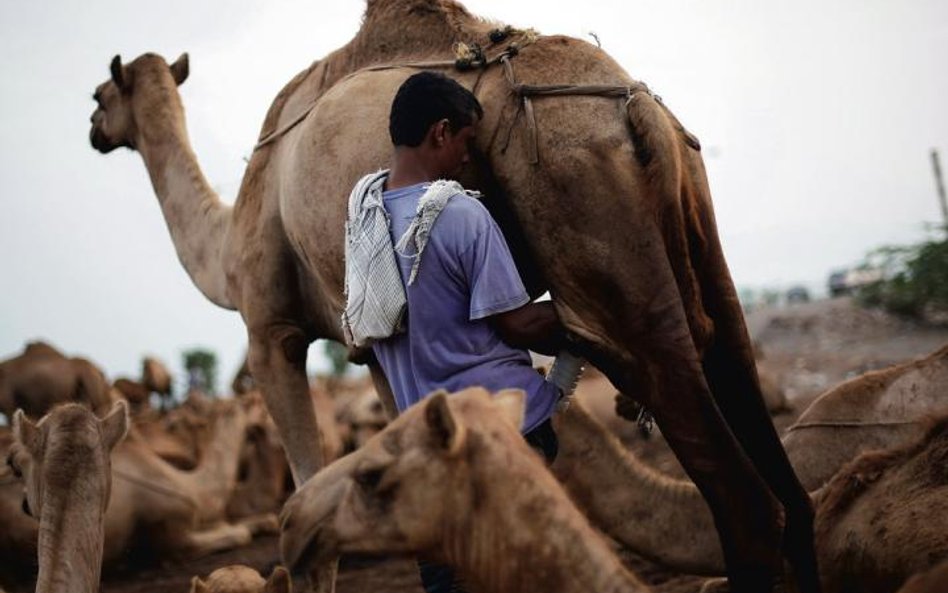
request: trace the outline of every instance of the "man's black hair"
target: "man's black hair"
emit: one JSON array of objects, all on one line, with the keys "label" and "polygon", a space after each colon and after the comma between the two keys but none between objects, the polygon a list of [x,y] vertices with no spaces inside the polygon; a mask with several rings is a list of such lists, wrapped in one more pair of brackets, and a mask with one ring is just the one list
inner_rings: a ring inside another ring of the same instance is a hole
[{"label": "man's black hair", "polygon": [[390,136],[395,146],[417,147],[421,144],[431,126],[442,119],[447,119],[451,130],[455,132],[474,123],[474,116],[481,117],[484,112],[477,99],[472,93],[455,81],[439,72],[423,71],[408,78],[400,87],[392,103],[389,126]]}]

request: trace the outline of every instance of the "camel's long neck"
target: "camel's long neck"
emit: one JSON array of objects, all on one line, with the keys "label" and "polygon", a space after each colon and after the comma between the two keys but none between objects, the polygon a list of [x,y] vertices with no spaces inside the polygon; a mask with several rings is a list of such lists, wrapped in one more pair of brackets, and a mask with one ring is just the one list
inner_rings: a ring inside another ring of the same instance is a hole
[{"label": "camel's long neck", "polygon": [[[449,561],[470,577],[472,586],[478,591],[494,593],[513,593],[523,591],[542,591],[623,593],[642,592],[649,590],[623,567],[601,536],[594,531],[553,478],[541,468],[538,458],[512,459],[506,455],[492,460],[498,463],[474,478],[475,482],[483,482],[473,489],[480,495],[477,516],[446,526],[444,553]],[[520,493],[514,497],[496,490],[498,484],[517,485],[531,484],[528,490],[519,485]]]},{"label": "camel's long neck", "polygon": [[40,521],[38,544],[39,570],[35,592],[40,593],[95,593],[99,589],[104,537],[104,510],[107,504],[108,483],[101,478],[110,472],[107,468],[101,471],[92,464],[85,468],[76,468],[75,479],[66,484],[58,484],[56,488],[46,487]]},{"label": "camel's long neck", "polygon": [[205,179],[187,137],[184,115],[176,90],[158,88],[154,95],[135,104],[135,117],[140,126],[136,147],[143,157],[155,191],[157,195],[179,259],[194,283],[209,300],[224,308],[235,309],[234,303],[228,295],[224,262],[225,244],[231,224],[231,208],[223,204]]},{"label": "camel's long neck", "polygon": [[573,405],[557,419],[557,431],[560,442],[560,449],[553,470],[569,492],[594,523],[626,547],[670,567],[693,573],[721,574],[724,570],[724,562],[717,534],[709,508],[695,485],[691,481],[671,479],[646,466],[636,458],[578,405]]}]

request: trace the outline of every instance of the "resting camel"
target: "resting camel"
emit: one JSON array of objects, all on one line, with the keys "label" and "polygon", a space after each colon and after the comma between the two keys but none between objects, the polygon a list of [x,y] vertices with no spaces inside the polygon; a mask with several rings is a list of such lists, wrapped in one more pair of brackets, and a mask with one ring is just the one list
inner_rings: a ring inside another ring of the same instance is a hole
[{"label": "resting camel", "polygon": [[810,490],[819,488],[846,463],[865,450],[890,447],[921,436],[923,428],[921,421],[925,416],[941,410],[948,410],[948,344],[927,357],[864,374],[845,382],[821,395],[801,415],[795,424],[788,428],[782,441],[802,483]]},{"label": "resting camel", "polygon": [[76,404],[67,404],[55,408],[35,425],[19,410],[14,417],[15,444],[10,455],[10,466],[24,478],[29,513],[39,520],[39,570],[35,591],[39,593],[65,592],[74,593],[94,593],[98,591],[102,564],[105,515],[110,496],[111,482],[110,453],[125,435],[128,427],[127,406],[119,401],[107,416],[100,420],[86,407]]},{"label": "resting camel", "polygon": [[9,450],[15,440],[11,428],[4,426],[0,428],[0,527],[0,558],[5,559],[0,564],[0,587],[11,587],[25,581],[36,574],[38,527],[38,522],[23,511],[23,481],[16,477],[7,463],[2,463],[9,458]]},{"label": "resting camel", "polygon": [[340,553],[381,554],[412,553],[456,567],[471,590],[486,593],[512,593],[524,591],[569,592],[642,592],[650,590],[623,567],[604,539],[595,532],[518,432],[524,416],[524,392],[512,389],[492,396],[482,388],[472,388],[450,395],[439,391],[405,412],[360,449],[333,463],[302,486],[285,504],[282,516],[281,554],[292,575],[303,579]]},{"label": "resting camel", "polygon": [[215,570],[204,580],[197,576],[193,577],[191,584],[191,593],[290,593],[289,575],[283,567],[276,567],[268,579],[264,579],[256,570],[242,565],[232,565]]},{"label": "resting camel", "polygon": [[[948,476],[942,471],[948,459],[948,415],[933,428],[908,445],[862,454],[841,470],[823,489],[813,494],[817,502],[817,548],[826,591],[892,591],[912,573],[923,570],[948,553]],[[693,483],[668,477],[641,463],[577,404],[555,418],[561,451],[551,469],[592,522],[622,545],[673,570],[693,574],[722,575],[726,566],[716,539],[713,518]],[[832,446],[824,443],[809,455],[830,454]]]},{"label": "resting camel", "polygon": [[[561,36],[535,36],[477,18],[454,0],[368,0],[363,24],[354,39],[296,76],[277,96],[268,113],[233,209],[223,204],[204,177],[189,143],[178,86],[189,76],[187,54],[170,64],[151,53],[124,64],[118,56],[111,62],[111,77],[96,88],[90,141],[103,154],[125,145],[141,154],[182,264],[204,296],[219,306],[239,310],[248,328],[250,368],[279,429],[297,486],[324,464],[305,374],[307,345],[318,337],[343,341],[339,320],[343,304],[343,228],[348,192],[360,176],[387,164],[391,149],[385,134],[391,97],[416,67],[368,68],[385,64],[447,59],[444,71],[475,92],[485,111],[463,184],[480,191],[505,234],[529,292],[536,297],[549,290],[576,352],[601,369],[621,392],[634,395],[650,409],[670,445],[715,512],[734,591],[768,591],[772,575],[782,571],[781,546],[804,591],[817,591],[810,499],[794,475],[764,406],[741,308],[721,249],[698,143],[655,96],[600,49],[583,41]],[[457,42],[485,50],[490,66],[468,70],[453,69]],[[393,412],[391,392],[371,356],[366,359],[388,411]],[[594,92],[610,96],[541,96],[533,93]],[[554,91],[543,85],[602,85]],[[502,53],[509,56],[506,67],[494,59]]]},{"label": "resting camel", "polygon": [[[226,522],[225,506],[236,481],[238,457],[245,434],[246,416],[236,402],[220,401],[212,421],[212,435],[199,465],[194,471],[181,471],[161,459],[133,428],[126,439],[117,445],[112,455],[112,481],[111,498],[105,514],[105,533],[103,562],[108,564],[135,554],[143,545],[155,557],[177,559],[192,558],[247,544],[255,534],[276,531],[276,517],[271,514],[252,516],[235,523]],[[20,506],[23,498],[19,494],[14,502],[3,500],[0,509],[10,505]],[[27,540],[14,545],[30,545]]]},{"label": "resting camel", "polygon": [[817,498],[816,541],[821,560],[821,576],[827,592],[889,593],[896,590],[912,575],[930,569],[940,562],[948,560],[948,414],[934,419],[922,438],[897,448],[864,453],[838,472],[821,491]]},{"label": "resting camel", "polygon": [[71,401],[84,403],[96,410],[104,410],[111,402],[108,384],[103,374],[94,364],[83,358],[69,358],[53,347],[43,342],[35,342],[27,345],[21,354],[0,363],[0,412],[10,419],[16,409],[22,409],[29,417],[40,418],[57,404]]}]

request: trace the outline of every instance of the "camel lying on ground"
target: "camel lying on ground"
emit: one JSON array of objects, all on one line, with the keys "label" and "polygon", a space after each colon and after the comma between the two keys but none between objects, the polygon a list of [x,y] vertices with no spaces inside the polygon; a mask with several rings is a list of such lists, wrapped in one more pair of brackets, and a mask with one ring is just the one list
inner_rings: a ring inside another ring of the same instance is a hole
[{"label": "camel lying on ground", "polygon": [[[144,547],[152,558],[184,559],[198,557],[217,551],[245,545],[258,533],[271,533],[277,530],[276,517],[272,514],[257,515],[232,523],[226,521],[226,505],[237,479],[238,456],[246,433],[246,415],[236,401],[220,401],[215,404],[210,441],[198,467],[192,471],[181,471],[158,457],[144,439],[133,428],[126,439],[115,448],[112,457],[112,481],[111,498],[105,514],[105,533],[103,562],[107,564],[135,555]],[[22,500],[22,493],[14,502],[4,501],[0,508],[14,504],[18,507]],[[17,545],[30,546],[28,540]]]},{"label": "camel lying on ground", "polygon": [[36,574],[37,558],[38,523],[23,511],[23,481],[15,476],[7,463],[14,436],[10,427],[0,426],[0,527],[0,558],[5,559],[0,564],[0,587],[4,586],[13,589],[17,583],[21,583]]},{"label": "camel lying on ground", "polygon": [[98,592],[103,553],[105,513],[109,501],[112,475],[110,460],[111,451],[125,435],[128,427],[127,407],[124,402],[117,402],[109,415],[100,420],[86,407],[76,404],[67,404],[55,408],[35,425],[19,410],[14,417],[14,430],[16,441],[11,450],[9,463],[15,473],[24,477],[29,514],[39,520],[38,558],[39,568],[35,591],[39,593],[93,593]]},{"label": "camel lying on ground", "polygon": [[[551,468],[593,523],[623,545],[663,564],[684,572],[700,574],[721,574],[723,561],[711,518],[693,483],[670,478],[646,466],[608,433],[583,406],[587,400],[578,397],[575,406],[555,419],[560,441],[559,455]],[[860,453],[871,449],[892,448],[923,436],[925,418],[948,406],[943,387],[948,381],[948,346],[926,357],[854,378],[818,397],[804,413],[783,439],[800,480],[815,490]],[[669,504],[653,505],[653,500],[665,501]]]},{"label": "camel lying on ground", "polygon": [[0,413],[10,419],[16,409],[22,409],[28,416],[38,419],[51,410],[56,404],[70,402],[84,403],[95,410],[105,410],[111,402],[108,384],[103,373],[93,364],[84,358],[69,358],[53,347],[43,342],[34,342],[27,345],[21,354],[0,363]]},{"label": "camel lying on ground", "polygon": [[801,481],[810,491],[820,487],[846,463],[863,451],[879,448],[886,448],[920,437],[923,429],[921,421],[925,416],[948,408],[948,344],[926,357],[876,371],[869,372],[847,381],[821,395],[801,415],[794,425],[788,428],[782,441]]},{"label": "camel lying on ground", "polygon": [[[948,476],[941,471],[948,459],[934,459],[948,451],[948,417],[943,418],[942,434],[929,433],[928,437],[906,447],[864,454],[838,473],[817,496],[818,556],[827,591],[893,591],[910,574],[926,568],[948,553],[948,538],[939,541],[935,533],[948,534]],[[693,482],[670,478],[644,465],[580,407],[574,404],[554,419],[561,446],[552,470],[593,523],[625,547],[674,570],[692,574],[723,574],[724,561],[716,535],[712,516]],[[873,460],[881,457],[906,467],[886,483],[884,492],[852,485],[866,483],[861,466],[879,467]],[[844,518],[826,494],[835,488],[845,491],[855,501],[853,514]],[[913,521],[927,521],[931,536],[912,539]],[[868,563],[878,567],[870,570]]]},{"label": "camel lying on ground", "polygon": [[930,569],[940,562],[948,560],[948,415],[942,415],[932,421],[925,435],[918,440],[897,448],[864,453],[838,472],[820,492],[816,499],[817,515],[815,524],[817,548],[821,559],[821,577],[828,592],[889,593],[899,588],[910,576]]},{"label": "camel lying on ground", "polygon": [[296,581],[342,553],[382,554],[411,553],[456,567],[471,590],[489,593],[511,593],[523,591],[572,592],[641,592],[649,589],[626,570],[605,541],[589,524],[518,432],[523,417],[524,393],[514,389],[491,396],[482,388],[471,388],[450,396],[440,391],[405,412],[363,447],[332,464],[304,484],[286,503],[282,516],[281,553]]},{"label": "camel lying on ground", "polygon": [[268,579],[264,579],[256,570],[242,565],[232,565],[215,570],[204,580],[197,576],[193,577],[191,584],[191,593],[290,593],[289,575],[283,567],[276,567]]}]

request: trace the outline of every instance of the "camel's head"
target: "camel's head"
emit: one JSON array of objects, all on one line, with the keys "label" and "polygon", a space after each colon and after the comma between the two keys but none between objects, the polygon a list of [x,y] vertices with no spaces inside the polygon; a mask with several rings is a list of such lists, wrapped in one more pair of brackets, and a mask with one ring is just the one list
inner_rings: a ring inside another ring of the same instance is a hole
[{"label": "camel's head", "polygon": [[196,576],[191,580],[191,593],[289,593],[290,589],[289,574],[283,567],[276,567],[269,578],[265,580],[256,570],[242,565],[232,565],[215,570],[204,580]]},{"label": "camel's head", "polygon": [[149,390],[166,396],[170,396],[172,392],[172,378],[171,374],[165,365],[157,359],[152,357],[144,357],[142,363],[142,382]]},{"label": "camel's head", "polygon": [[139,130],[137,118],[144,116],[157,117],[168,101],[180,101],[176,94],[167,91],[183,83],[189,72],[188,53],[182,54],[170,67],[162,57],[155,54],[147,53],[123,66],[120,56],[116,55],[110,65],[111,77],[97,87],[93,95],[97,107],[91,117],[90,141],[93,147],[104,154],[122,146],[135,149]]},{"label": "camel's head", "polygon": [[[450,396],[441,390],[405,412],[360,449],[334,462],[310,479],[289,500],[283,509],[281,546],[284,560],[293,574],[308,575],[313,567],[318,571],[339,554],[440,553],[442,543],[454,528],[465,529],[467,514],[484,502],[474,479],[493,452],[526,446],[518,431],[524,414],[524,392],[510,389],[492,397],[483,388],[471,388]],[[480,460],[480,470],[471,461]]]},{"label": "camel's head", "polygon": [[25,481],[24,511],[37,518],[41,516],[46,488],[72,489],[75,479],[83,472],[96,472],[100,479],[100,487],[104,489],[103,512],[108,499],[111,477],[110,452],[127,433],[128,419],[127,403],[119,400],[106,417],[99,419],[87,407],[76,404],[67,404],[57,407],[35,424],[20,410],[15,413],[13,425],[15,441],[10,450],[7,461],[13,473]]}]

